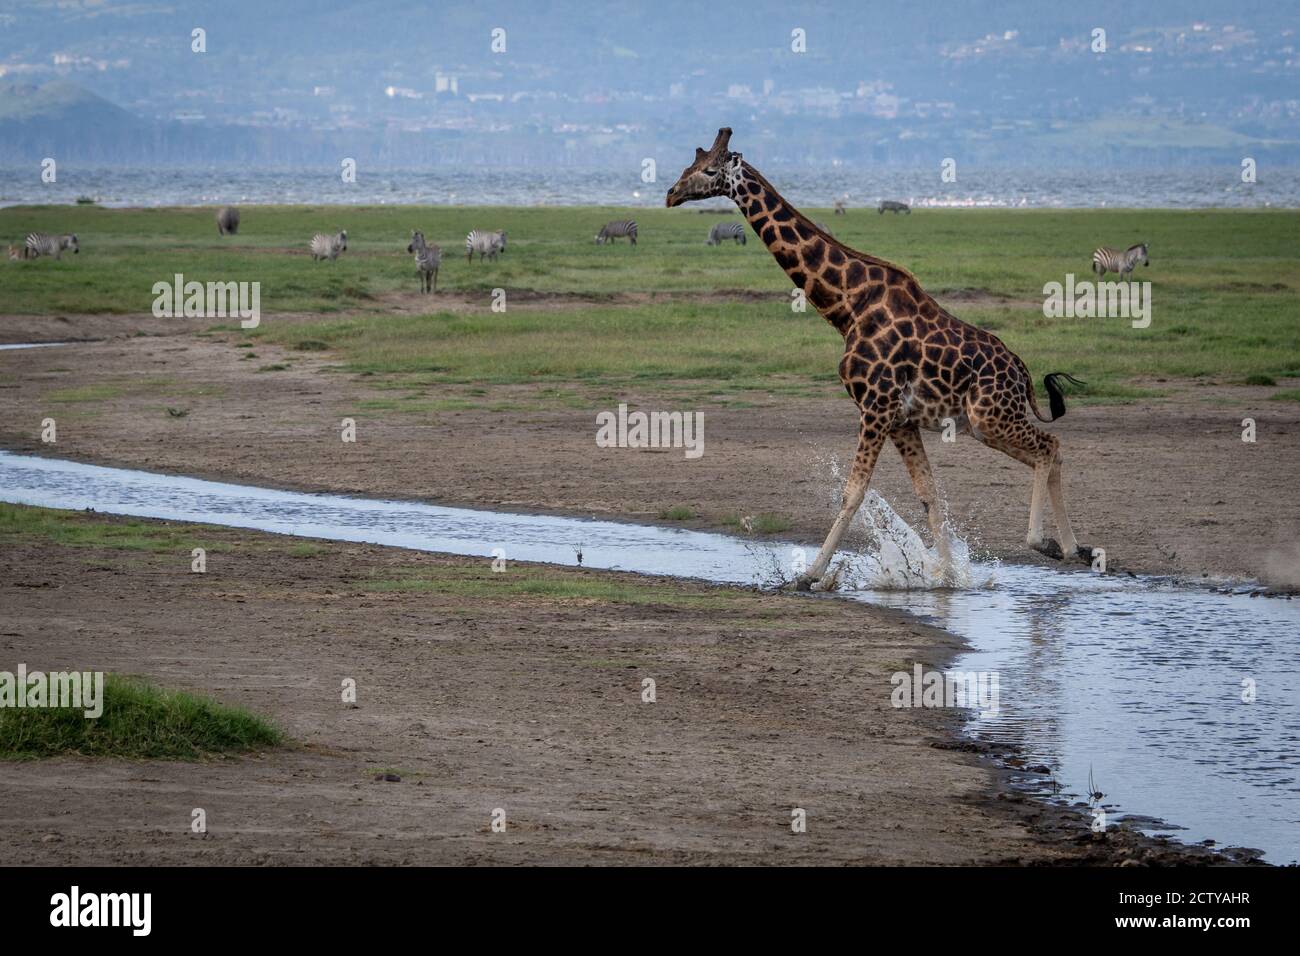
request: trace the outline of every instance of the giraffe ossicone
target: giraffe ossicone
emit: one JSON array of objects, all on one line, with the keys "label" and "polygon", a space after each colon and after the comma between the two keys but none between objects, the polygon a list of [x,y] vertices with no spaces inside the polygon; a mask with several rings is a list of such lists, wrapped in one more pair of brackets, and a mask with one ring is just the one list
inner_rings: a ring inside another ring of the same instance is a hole
[{"label": "giraffe ossicone", "polygon": [[[884,440],[889,439],[900,452],[924,509],[947,577],[951,575],[951,557],[937,493],[920,430],[941,431],[947,418],[980,441],[1033,468],[1027,545],[1049,556],[1090,560],[1091,550],[1078,545],[1065,508],[1059,439],[1032,423],[1027,411],[1045,423],[1065,414],[1061,379],[1082,384],[1061,372],[1043,378],[1053,415],[1044,417],[1037,403],[1032,380],[1023,362],[996,335],[963,322],[941,307],[906,269],[843,245],[794,208],[760,173],[729,148],[732,129],[722,127],[709,151],[701,148],[666,195],[666,206],[723,196],[731,199],[796,287],[845,340],[839,377],[860,411],[859,443],[839,512],[816,559],[796,583],[800,588],[835,586],[828,567],[865,494]],[[1061,541],[1044,538],[1043,518],[1049,499]]]}]

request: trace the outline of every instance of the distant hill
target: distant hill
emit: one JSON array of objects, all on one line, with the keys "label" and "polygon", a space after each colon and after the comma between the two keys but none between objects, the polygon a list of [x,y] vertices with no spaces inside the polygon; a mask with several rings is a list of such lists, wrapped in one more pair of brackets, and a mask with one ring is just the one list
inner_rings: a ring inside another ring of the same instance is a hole
[{"label": "distant hill", "polygon": [[0,85],[0,158],[10,161],[29,161],[35,156],[51,155],[72,160],[104,160],[133,140],[139,141],[151,130],[151,124],[84,88],[68,81],[55,81],[44,85],[16,84]]}]

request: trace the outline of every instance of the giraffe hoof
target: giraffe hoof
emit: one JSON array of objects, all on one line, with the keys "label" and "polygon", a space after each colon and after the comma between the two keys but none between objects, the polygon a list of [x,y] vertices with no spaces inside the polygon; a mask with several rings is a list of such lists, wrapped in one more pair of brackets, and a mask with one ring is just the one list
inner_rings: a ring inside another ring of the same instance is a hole
[{"label": "giraffe hoof", "polygon": [[1047,556],[1057,560],[1063,560],[1064,554],[1059,544],[1053,539],[1048,538],[1038,543],[1029,545],[1035,550]]}]

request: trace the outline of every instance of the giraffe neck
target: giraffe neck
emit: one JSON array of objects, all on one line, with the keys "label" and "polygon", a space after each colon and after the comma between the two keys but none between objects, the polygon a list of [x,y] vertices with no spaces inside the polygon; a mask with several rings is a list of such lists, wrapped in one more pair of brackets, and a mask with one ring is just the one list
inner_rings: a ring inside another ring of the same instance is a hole
[{"label": "giraffe neck", "polygon": [[848,336],[859,313],[879,301],[893,282],[906,282],[915,299],[922,295],[913,276],[897,266],[844,245],[821,230],[809,218],[792,206],[754,167],[742,160],[728,172],[728,194],[793,284],[842,336]]},{"label": "giraffe neck", "polygon": [[783,198],[753,167],[742,161],[732,169],[728,183],[730,196],[779,264],[812,305],[844,336],[852,326],[854,316],[845,290],[860,287],[866,278],[868,265],[889,265],[881,261],[846,248],[824,232]]}]

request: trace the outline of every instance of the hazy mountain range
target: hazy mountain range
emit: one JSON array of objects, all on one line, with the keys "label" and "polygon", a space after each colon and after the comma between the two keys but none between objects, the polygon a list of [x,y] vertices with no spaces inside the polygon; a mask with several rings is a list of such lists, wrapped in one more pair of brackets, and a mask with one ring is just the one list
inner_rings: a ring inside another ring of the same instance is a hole
[{"label": "hazy mountain range", "polygon": [[[1290,2],[1092,2],[1087,4],[923,2],[714,4],[679,2],[431,4],[420,0],[348,3],[234,0],[219,3],[61,0],[0,5],[0,162],[25,164],[49,155],[98,164],[333,164],[346,155],[371,164],[456,163],[593,167],[674,154],[706,142],[720,124],[735,126],[740,148],[781,164],[936,163],[946,155],[981,162],[1128,165],[1238,161],[1243,154],[1272,162],[1300,163],[1300,58],[1295,51],[1300,18]],[[194,52],[194,29],[203,29],[206,51]]]}]

